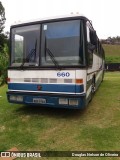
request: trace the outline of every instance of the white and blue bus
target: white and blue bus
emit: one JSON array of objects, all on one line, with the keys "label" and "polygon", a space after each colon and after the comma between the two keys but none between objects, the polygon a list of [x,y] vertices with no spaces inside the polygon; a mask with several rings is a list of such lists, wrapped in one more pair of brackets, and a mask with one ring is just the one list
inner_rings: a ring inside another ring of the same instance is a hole
[{"label": "white and blue bus", "polygon": [[8,88],[7,95],[9,103],[17,103],[29,105],[35,105],[51,107],[68,108],[77,109],[81,109],[85,107],[89,102],[92,98],[94,93],[102,81],[104,74],[104,51],[90,20],[83,16],[77,15],[71,15],[69,16],[61,17],[45,19],[28,22],[21,23],[17,24],[11,26],[10,33],[10,43],[11,49],[10,60],[10,64],[8,68]]}]

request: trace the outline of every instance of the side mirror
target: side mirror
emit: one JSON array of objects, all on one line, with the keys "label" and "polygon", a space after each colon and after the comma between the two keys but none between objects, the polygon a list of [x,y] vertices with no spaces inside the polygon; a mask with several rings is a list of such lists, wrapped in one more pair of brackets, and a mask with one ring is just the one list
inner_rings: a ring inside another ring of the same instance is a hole
[{"label": "side mirror", "polygon": [[92,44],[96,46],[97,44],[97,38],[96,31],[90,31],[90,39]]},{"label": "side mirror", "polygon": [[96,48],[96,46],[92,44],[88,43],[88,48],[90,51],[90,53],[93,53]]}]

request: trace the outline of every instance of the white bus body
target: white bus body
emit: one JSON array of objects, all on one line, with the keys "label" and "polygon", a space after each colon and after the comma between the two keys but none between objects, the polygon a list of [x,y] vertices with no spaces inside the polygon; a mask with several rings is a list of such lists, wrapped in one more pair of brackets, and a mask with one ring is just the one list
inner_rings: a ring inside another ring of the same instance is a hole
[{"label": "white bus body", "polygon": [[8,90],[7,95],[9,103],[18,103],[30,105],[35,105],[51,107],[69,108],[76,109],[81,109],[85,107],[89,102],[92,98],[92,96],[102,81],[104,73],[104,51],[93,27],[90,21],[85,17],[77,15],[73,16],[54,18],[24,23],[13,25],[11,26],[10,37],[11,41],[11,52],[10,65],[8,69]]}]

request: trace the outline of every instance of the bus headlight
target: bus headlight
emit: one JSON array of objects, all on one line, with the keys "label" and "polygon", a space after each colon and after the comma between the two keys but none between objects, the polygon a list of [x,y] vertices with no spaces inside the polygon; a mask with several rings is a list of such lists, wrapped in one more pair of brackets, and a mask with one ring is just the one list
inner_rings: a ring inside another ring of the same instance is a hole
[{"label": "bus headlight", "polygon": [[12,101],[23,102],[23,96],[18,96],[10,95],[10,98],[8,98]]},{"label": "bus headlight", "polygon": [[78,104],[78,100],[73,99],[69,99],[69,105],[77,106]]},{"label": "bus headlight", "polygon": [[16,101],[16,96],[12,95],[10,95],[9,99],[12,101]]},{"label": "bus headlight", "polygon": [[16,100],[19,102],[23,102],[23,96],[17,96]]},{"label": "bus headlight", "polygon": [[68,99],[64,98],[59,98],[59,104],[66,105],[68,105]]}]

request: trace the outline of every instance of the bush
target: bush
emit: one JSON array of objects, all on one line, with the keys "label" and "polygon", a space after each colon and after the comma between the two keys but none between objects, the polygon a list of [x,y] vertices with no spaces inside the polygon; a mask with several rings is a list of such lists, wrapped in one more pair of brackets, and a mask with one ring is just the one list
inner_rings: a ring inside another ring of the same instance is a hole
[{"label": "bush", "polygon": [[0,85],[1,85],[7,82],[6,80],[7,78],[7,69],[9,61],[8,48],[7,44],[5,44],[3,50],[0,54]]}]

